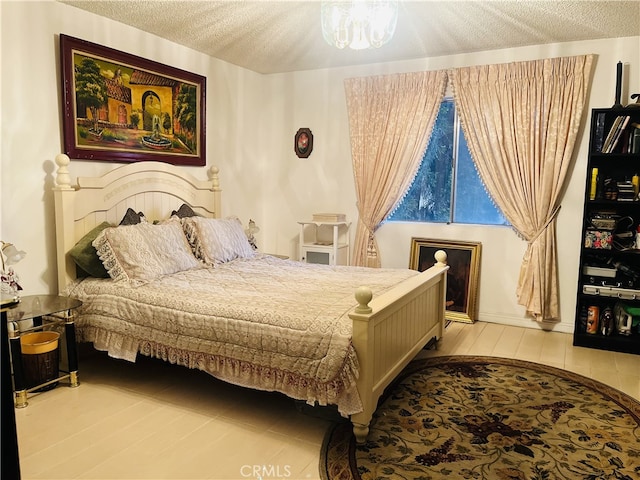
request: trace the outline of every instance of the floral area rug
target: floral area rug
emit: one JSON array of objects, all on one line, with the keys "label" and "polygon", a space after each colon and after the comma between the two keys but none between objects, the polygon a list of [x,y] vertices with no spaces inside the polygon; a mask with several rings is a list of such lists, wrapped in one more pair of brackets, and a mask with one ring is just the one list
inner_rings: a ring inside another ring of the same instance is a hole
[{"label": "floral area rug", "polygon": [[489,357],[448,356],[415,361],[410,364],[386,393],[373,418],[367,443],[356,445],[349,423],[336,424],[326,435],[321,455],[320,472],[323,480],[428,479],[548,480],[599,479],[640,479],[640,403],[629,396],[603,384],[573,373],[547,366],[518,360]]}]

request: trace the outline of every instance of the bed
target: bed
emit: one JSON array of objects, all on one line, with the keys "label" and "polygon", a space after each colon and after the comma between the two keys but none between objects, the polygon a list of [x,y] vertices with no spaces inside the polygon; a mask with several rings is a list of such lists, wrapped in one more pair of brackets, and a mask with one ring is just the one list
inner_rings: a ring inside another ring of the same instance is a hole
[{"label": "bed", "polygon": [[[440,339],[444,330],[446,279],[446,253],[438,252],[435,265],[424,272],[400,269],[374,269],[359,267],[313,265],[246,250],[246,238],[231,242],[230,250],[222,251],[241,225],[235,219],[221,219],[221,192],[217,167],[207,169],[207,179],[199,179],[175,166],[159,162],[140,162],[120,166],[99,177],[78,177],[72,186],[67,155],[56,155],[57,172],[54,193],[59,293],[84,301],[74,319],[79,342],[89,342],[114,357],[135,361],[138,353],[207,372],[222,380],[254,389],[276,391],[310,404],[335,405],[342,415],[351,419],[357,442],[365,441],[379,397],[388,385],[423,347]],[[110,275],[89,274],[79,275],[77,249],[90,238]],[[132,226],[112,228],[132,213],[145,216]],[[154,251],[154,262],[137,261],[139,251]],[[122,245],[143,245],[126,251],[133,258],[122,261]],[[218,237],[221,226],[229,229],[222,240]],[[185,216],[179,215],[184,207],[192,213]]]}]

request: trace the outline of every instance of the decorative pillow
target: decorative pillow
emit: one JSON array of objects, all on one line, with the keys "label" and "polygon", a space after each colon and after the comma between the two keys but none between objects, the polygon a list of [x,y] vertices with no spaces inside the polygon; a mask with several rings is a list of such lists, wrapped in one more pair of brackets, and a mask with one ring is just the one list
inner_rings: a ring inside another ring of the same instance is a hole
[{"label": "decorative pillow", "polygon": [[182,204],[178,210],[177,211],[175,210],[171,212],[171,216],[176,216],[179,218],[188,218],[190,217],[199,216],[190,206],[186,204]]},{"label": "decorative pillow", "polygon": [[99,234],[107,228],[112,227],[110,223],[105,221],[98,225],[79,240],[69,252],[69,254],[79,268],[87,275],[97,278],[108,278],[109,276],[100,259],[95,248],[92,243]]},{"label": "decorative pillow", "polygon": [[124,216],[119,224],[120,226],[129,225],[134,225],[138,224],[142,222],[146,222],[146,219],[142,211],[137,213],[132,209],[128,208]]},{"label": "decorative pillow", "polygon": [[201,267],[202,265],[194,256],[183,232],[179,220],[158,225],[143,222],[138,224],[108,228],[101,232],[93,243],[102,262],[109,275],[115,280],[128,280],[135,286],[146,283],[164,275]]},{"label": "decorative pillow", "polygon": [[193,249],[195,256],[209,266],[230,261],[237,258],[251,258],[256,254],[249,243],[239,218],[215,219],[200,217],[190,217],[182,220],[186,235]]}]

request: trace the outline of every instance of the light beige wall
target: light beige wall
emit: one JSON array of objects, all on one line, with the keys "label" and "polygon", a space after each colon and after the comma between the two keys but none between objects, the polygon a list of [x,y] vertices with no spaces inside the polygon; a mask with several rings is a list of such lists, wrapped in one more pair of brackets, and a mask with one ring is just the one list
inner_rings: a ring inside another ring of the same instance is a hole
[{"label": "light beige wall", "polygon": [[[53,1],[36,2],[0,2],[1,47],[0,212],[0,239],[13,242],[29,253],[17,268],[27,294],[55,292],[55,247],[51,188],[54,176],[54,156],[62,150],[61,99],[58,35],[63,33],[207,76],[207,164],[220,166],[225,215],[234,213],[246,222],[251,216],[262,229],[257,238],[263,251],[297,256],[297,220],[307,219],[314,211],[344,211],[352,221],[357,218],[343,83],[345,77],[445,68],[588,53],[598,54],[589,108],[610,106],[613,102],[616,61],[628,63],[628,85],[640,85],[638,70],[640,63],[640,37],[570,44],[541,46],[357,67],[262,76],[126,26]],[[451,225],[394,224],[381,227],[378,237],[384,267],[407,267],[411,237],[476,240],[484,243],[479,312],[482,320],[533,326],[515,300],[514,290],[525,245],[510,229]],[[559,218],[560,272],[563,322],[555,328],[571,332],[574,312],[582,199],[586,170],[587,137],[583,135]],[[314,134],[314,151],[308,159],[298,159],[293,152],[293,136],[299,127],[310,127]],[[114,167],[109,163],[76,161],[71,163],[71,176],[99,174]],[[192,173],[205,179],[205,168],[184,167]]]},{"label": "light beige wall", "polygon": [[[255,113],[261,94],[261,76],[138,30],[54,1],[33,2],[29,1],[6,2],[0,1],[2,64],[0,170],[1,205],[0,238],[15,244],[27,252],[27,257],[15,266],[27,294],[56,292],[55,240],[52,187],[54,179],[54,158],[62,149],[61,77],[60,73],[59,34],[62,33],[205,76],[207,80],[206,115],[207,134],[206,139],[207,165],[217,164],[221,171],[221,182],[226,188],[222,214],[253,212],[256,199],[262,196],[262,173],[259,166],[267,162],[260,159],[267,151],[260,147],[260,121]],[[118,164],[92,161],[72,161],[70,168],[71,176],[96,175],[114,168]],[[203,180],[207,178],[205,167],[183,167]]]},{"label": "light beige wall", "polygon": [[[261,240],[267,250],[297,257],[297,220],[308,219],[315,211],[342,211],[354,222],[357,218],[348,133],[348,122],[343,83],[344,78],[401,72],[444,69],[472,65],[498,63],[593,53],[597,55],[592,88],[589,96],[584,126],[588,125],[591,108],[613,106],[615,90],[615,66],[619,60],[624,63],[626,76],[623,89],[623,103],[630,103],[629,95],[638,91],[640,62],[640,37],[547,45],[357,67],[273,75],[268,78],[273,95],[267,106],[270,117],[274,119],[269,151],[281,161],[273,162],[272,198],[263,207],[263,229]],[[457,225],[390,223],[382,226],[377,233],[383,267],[408,267],[411,237],[477,241],[482,242],[482,255],[479,300],[479,319],[493,322],[538,327],[517,303],[515,292],[521,260],[527,245],[510,228]],[[576,287],[581,237],[582,204],[586,169],[588,137],[581,131],[571,176],[558,219],[559,270],[562,322],[548,327],[572,333],[575,308]],[[314,151],[308,159],[298,159],[293,152],[292,139],[298,127],[308,127],[314,132]]]}]

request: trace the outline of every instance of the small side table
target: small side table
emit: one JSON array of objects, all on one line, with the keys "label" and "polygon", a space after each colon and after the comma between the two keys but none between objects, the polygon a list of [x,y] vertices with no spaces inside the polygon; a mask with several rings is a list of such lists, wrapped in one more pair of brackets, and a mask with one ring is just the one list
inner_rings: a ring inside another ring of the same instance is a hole
[{"label": "small side table", "polygon": [[299,260],[303,262],[330,265],[350,265],[349,230],[351,223],[344,221],[332,222],[310,221],[299,221],[300,228],[299,237]]},{"label": "small side table", "polygon": [[[0,366],[1,372],[1,380],[0,397],[3,405],[3,421],[2,425],[3,435],[2,460],[1,473],[2,477],[20,479],[21,477],[15,411],[5,406],[13,402],[12,393],[11,367],[10,363],[9,342],[5,340],[8,336],[7,327],[7,312],[18,305],[17,299],[13,298],[5,298],[4,295],[0,295],[0,321],[1,333],[0,350],[1,362]],[[5,411],[8,413],[7,417],[4,416]]]},{"label": "small side table", "polygon": [[[73,311],[82,305],[81,301],[67,297],[54,295],[34,295],[22,297],[19,303],[5,312],[8,324],[13,327],[8,332],[11,354],[11,364],[13,368],[13,384],[16,408],[22,408],[28,405],[27,394],[32,391],[37,390],[64,379],[69,379],[69,387],[79,387],[78,374],[78,360]],[[27,389],[25,378],[20,336],[25,333],[42,330],[64,324],[68,370],[54,379]]]}]

